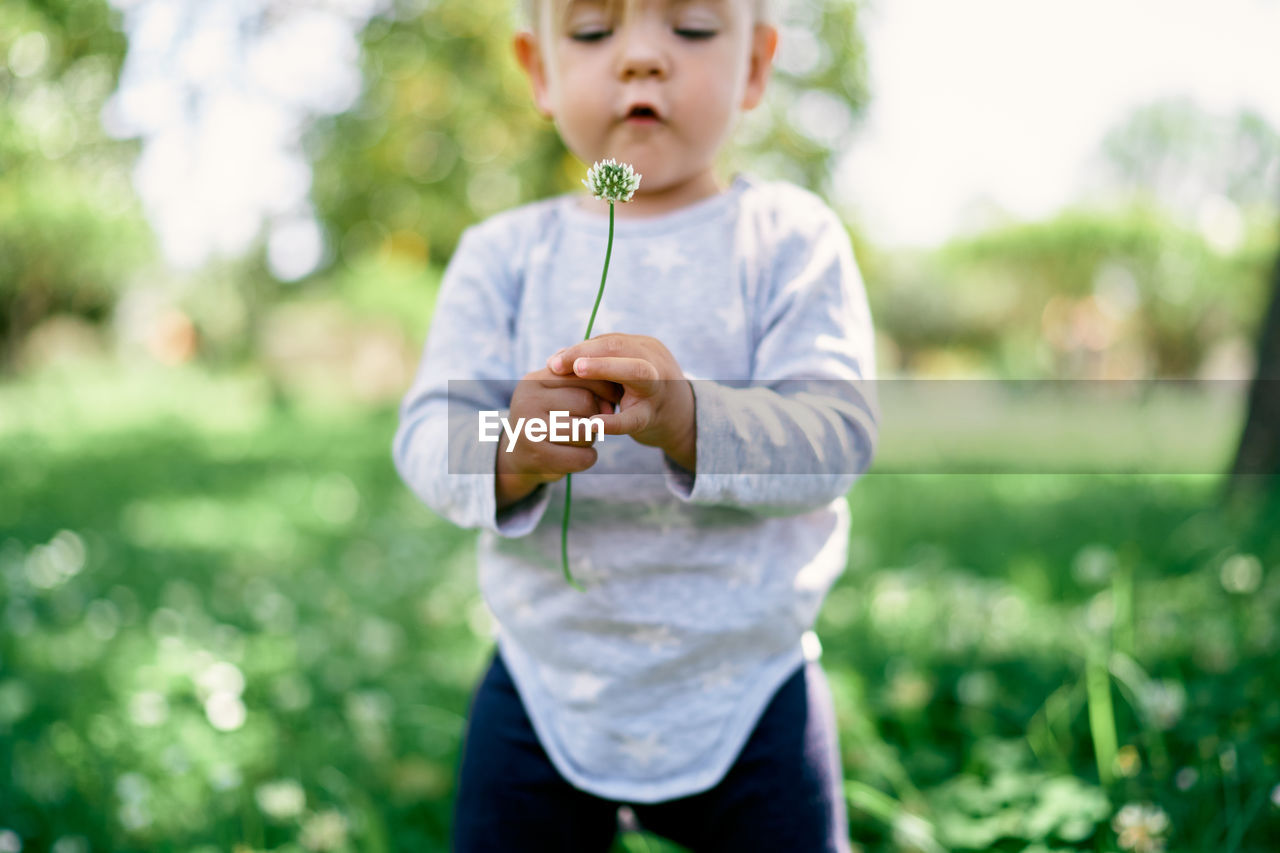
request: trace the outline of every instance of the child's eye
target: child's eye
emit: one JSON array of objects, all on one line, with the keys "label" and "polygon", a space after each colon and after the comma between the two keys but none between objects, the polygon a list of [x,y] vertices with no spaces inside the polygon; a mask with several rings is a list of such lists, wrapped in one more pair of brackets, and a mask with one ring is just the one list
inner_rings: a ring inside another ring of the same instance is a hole
[{"label": "child's eye", "polygon": [[[718,36],[718,31],[678,28],[673,31],[680,37],[691,40],[706,40]],[[572,33],[570,38],[576,41],[588,43],[601,41],[613,33],[609,30],[601,30],[599,31],[587,31]]]}]

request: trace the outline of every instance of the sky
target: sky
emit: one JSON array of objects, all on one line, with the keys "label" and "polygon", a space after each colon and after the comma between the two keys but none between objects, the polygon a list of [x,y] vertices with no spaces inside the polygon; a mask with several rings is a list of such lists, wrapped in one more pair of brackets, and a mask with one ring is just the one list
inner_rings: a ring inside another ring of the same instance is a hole
[{"label": "sky", "polygon": [[1189,96],[1208,111],[1231,115],[1244,106],[1255,110],[1280,130],[1280,0],[945,0],[872,0],[863,20],[873,101],[842,165],[835,205],[855,217],[869,238],[890,245],[933,245],[966,228],[977,202],[987,200],[1023,219],[1052,213],[1079,195],[1103,133],[1138,106],[1167,96]]},{"label": "sky", "polygon": [[[1136,107],[1165,96],[1192,96],[1203,108],[1225,114],[1249,106],[1280,129],[1280,0],[865,0],[862,22],[873,99],[863,122],[850,132],[832,204],[881,245],[933,245],[974,225],[975,202],[990,204],[1023,218],[1043,217],[1075,198],[1103,133]],[[303,277],[323,261],[324,242],[307,199],[312,173],[301,157],[300,136],[310,118],[343,110],[355,102],[361,88],[356,32],[390,0],[304,0],[252,40],[237,35],[271,0],[110,0],[123,11],[131,45],[120,88],[102,117],[110,132],[145,140],[133,179],[168,260],[182,269],[245,251],[266,227],[269,265],[281,280]]]}]

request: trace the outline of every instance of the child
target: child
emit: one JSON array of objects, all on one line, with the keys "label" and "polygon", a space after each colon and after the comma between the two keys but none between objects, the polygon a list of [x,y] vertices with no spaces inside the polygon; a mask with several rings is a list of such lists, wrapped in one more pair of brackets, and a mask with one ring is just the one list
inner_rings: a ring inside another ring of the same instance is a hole
[{"label": "child", "polygon": [[[713,161],[739,115],[762,99],[778,37],[755,0],[535,0],[532,32],[520,32],[513,43],[541,113],[553,119],[568,148],[585,163],[615,157],[643,176],[633,201],[619,205],[609,278],[591,341],[581,341],[596,293],[608,234],[608,204],[575,193],[528,204],[466,229],[446,271],[419,374],[402,407],[393,453],[401,476],[431,508],[462,527],[480,527],[479,584],[496,623],[497,649],[473,699],[458,778],[453,842],[458,851],[608,851],[624,804],[644,828],[698,851],[848,851],[847,824],[831,695],[809,632],[826,591],[845,566],[849,521],[844,494],[870,462],[875,438],[874,404],[858,387],[874,375],[871,320],[847,235],[835,214],[814,194],[788,183],[738,174],[726,188],[714,174]],[[489,410],[509,419],[598,415],[605,423],[606,440],[478,442],[476,413]],[[575,473],[569,544],[572,573],[585,592],[568,585],[559,564],[564,476]]]}]

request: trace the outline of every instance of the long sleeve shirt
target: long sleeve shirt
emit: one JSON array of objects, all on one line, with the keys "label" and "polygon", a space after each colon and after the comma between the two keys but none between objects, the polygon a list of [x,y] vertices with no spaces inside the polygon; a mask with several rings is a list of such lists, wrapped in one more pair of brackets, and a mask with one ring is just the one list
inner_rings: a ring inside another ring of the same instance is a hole
[{"label": "long sleeve shirt", "polygon": [[597,463],[573,479],[569,566],[586,593],[566,584],[559,556],[565,481],[559,480],[500,510],[494,494],[494,458],[503,446],[475,441],[474,410],[506,410],[517,379],[542,367],[553,352],[581,340],[598,287],[609,227],[607,204],[568,194],[510,209],[466,230],[445,272],[421,366],[403,402],[392,454],[402,478],[431,509],[460,526],[480,529],[478,583],[496,626],[497,642],[542,744],[562,776],[581,789],[619,801],[652,803],[703,791],[722,779],[778,686],[805,659],[805,642],[825,594],[846,565],[849,518],[845,494],[871,461],[876,435],[873,332],[862,281],[845,227],[821,198],[793,184],[740,173],[723,193],[655,218],[616,220],[609,277],[593,331],[652,335],[668,348],[694,386],[697,470],[686,471],[659,450],[616,435],[597,442]]}]

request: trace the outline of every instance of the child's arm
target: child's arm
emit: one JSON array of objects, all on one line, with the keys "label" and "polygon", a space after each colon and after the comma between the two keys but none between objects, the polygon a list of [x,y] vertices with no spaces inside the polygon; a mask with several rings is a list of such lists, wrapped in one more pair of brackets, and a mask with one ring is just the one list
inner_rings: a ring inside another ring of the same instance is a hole
[{"label": "child's arm", "polygon": [[[876,437],[873,334],[863,286],[846,232],[836,216],[824,207],[814,233],[777,259],[762,309],[756,353],[756,376],[763,378],[747,387],[733,387],[709,381],[663,381],[683,377],[666,347],[653,339],[629,335],[603,335],[555,354],[547,364],[555,372],[620,382],[626,390],[617,415],[606,415],[606,433],[630,433],[643,443],[661,447],[668,456],[669,485],[676,494],[691,503],[733,505],[765,514],[789,514],[817,508],[844,494],[871,463]],[[692,435],[692,454],[681,449]]]}]

